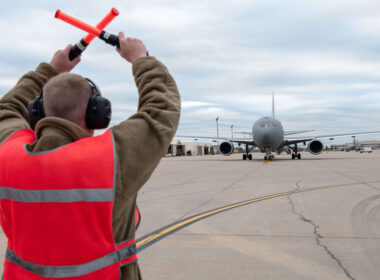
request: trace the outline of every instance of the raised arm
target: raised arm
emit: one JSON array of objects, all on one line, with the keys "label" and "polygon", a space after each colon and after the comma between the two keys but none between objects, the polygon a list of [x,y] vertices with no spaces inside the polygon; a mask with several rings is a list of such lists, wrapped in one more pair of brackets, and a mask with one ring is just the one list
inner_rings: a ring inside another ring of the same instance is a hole
[{"label": "raised arm", "polygon": [[35,98],[40,92],[45,83],[52,77],[60,73],[69,71],[75,67],[80,61],[80,56],[71,62],[67,57],[72,45],[68,45],[65,49],[56,51],[49,64],[47,63],[42,63],[37,67],[35,71],[31,71],[25,74],[9,92],[4,97],[0,99],[0,143],[12,132],[18,129],[29,128],[29,125],[27,119],[27,109],[29,102]]},{"label": "raised arm", "polygon": [[[123,34],[119,34],[119,38],[121,47],[119,51],[123,57],[127,57],[128,48],[139,54],[137,59],[133,60],[135,56],[128,57],[133,61],[133,73],[139,93],[139,97],[138,112],[125,121],[112,128],[115,139],[119,168],[123,188],[117,194],[127,198],[135,194],[149,178],[162,157],[166,152],[178,126],[180,115],[180,96],[175,82],[168,70],[163,64],[154,57],[146,56],[146,50],[141,41],[134,39],[126,39]],[[127,43],[125,47],[123,56],[123,43]]]}]

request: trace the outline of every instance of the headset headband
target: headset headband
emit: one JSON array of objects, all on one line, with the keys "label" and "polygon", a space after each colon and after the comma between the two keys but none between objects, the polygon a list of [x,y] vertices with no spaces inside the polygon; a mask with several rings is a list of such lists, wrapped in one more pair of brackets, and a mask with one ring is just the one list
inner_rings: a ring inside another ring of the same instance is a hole
[{"label": "headset headband", "polygon": [[[88,78],[85,78],[87,82],[88,82],[92,89],[92,94],[89,100],[86,111],[86,124],[87,128],[92,129],[101,129],[105,128],[109,125],[111,118],[112,113],[111,104],[109,100],[101,96],[100,90],[94,82]],[[44,111],[43,104],[43,90],[41,89],[40,95],[30,102],[28,106],[28,120],[31,127],[34,131],[37,122],[46,116]]]}]

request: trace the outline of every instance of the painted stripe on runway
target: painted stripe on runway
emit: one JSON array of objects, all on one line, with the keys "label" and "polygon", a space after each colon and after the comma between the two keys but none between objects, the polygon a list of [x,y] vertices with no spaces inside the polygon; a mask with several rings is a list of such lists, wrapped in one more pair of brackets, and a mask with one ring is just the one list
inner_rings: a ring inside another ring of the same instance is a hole
[{"label": "painted stripe on runway", "polygon": [[240,202],[239,202],[225,206],[207,211],[173,223],[159,229],[155,231],[137,239],[136,244],[137,248],[137,252],[141,252],[141,251],[157,242],[162,239],[178,231],[183,228],[188,226],[194,223],[209,217],[232,209],[254,203],[274,198],[286,196],[292,194],[311,191],[315,191],[325,189],[340,187],[344,187],[363,184],[380,183],[380,181],[372,181],[370,182],[357,182],[346,184],[340,184],[324,186],[313,187],[295,190],[281,193],[273,194],[266,196]]}]

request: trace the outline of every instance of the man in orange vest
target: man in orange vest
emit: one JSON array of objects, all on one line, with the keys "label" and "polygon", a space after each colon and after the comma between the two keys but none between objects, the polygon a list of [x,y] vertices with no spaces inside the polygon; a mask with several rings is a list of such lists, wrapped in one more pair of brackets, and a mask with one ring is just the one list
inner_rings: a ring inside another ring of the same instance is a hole
[{"label": "man in orange vest", "polygon": [[50,63],[41,63],[35,71],[27,72],[0,101],[0,223],[8,239],[8,245],[3,275],[4,279],[34,279],[99,280],[142,279],[137,262],[135,239],[135,212],[137,192],[149,178],[167,149],[178,125],[180,114],[180,98],[176,84],[166,67],[154,57],[147,56],[144,44],[139,39],[127,38],[119,32],[120,47],[116,51],[131,64],[139,95],[138,110],[133,116],[94,137],[94,129],[105,128],[110,121],[111,105],[93,82],[78,75],[68,73],[80,62],[80,57],[71,62],[68,58],[71,45],[55,53]]}]

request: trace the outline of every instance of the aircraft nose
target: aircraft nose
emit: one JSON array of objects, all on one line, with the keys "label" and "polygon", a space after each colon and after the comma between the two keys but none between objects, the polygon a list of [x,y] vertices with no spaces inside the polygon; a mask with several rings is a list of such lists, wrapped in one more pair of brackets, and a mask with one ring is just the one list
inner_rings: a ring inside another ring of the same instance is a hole
[{"label": "aircraft nose", "polygon": [[269,129],[260,129],[256,135],[256,139],[255,140],[257,143],[261,148],[270,147],[271,137],[271,130]]},{"label": "aircraft nose", "polygon": [[270,144],[271,140],[271,131],[268,129],[264,131],[262,135],[262,139],[266,146],[270,146],[271,142]]},{"label": "aircraft nose", "polygon": [[267,142],[269,139],[269,132],[267,131],[262,131],[261,134],[261,138],[263,142]]}]

